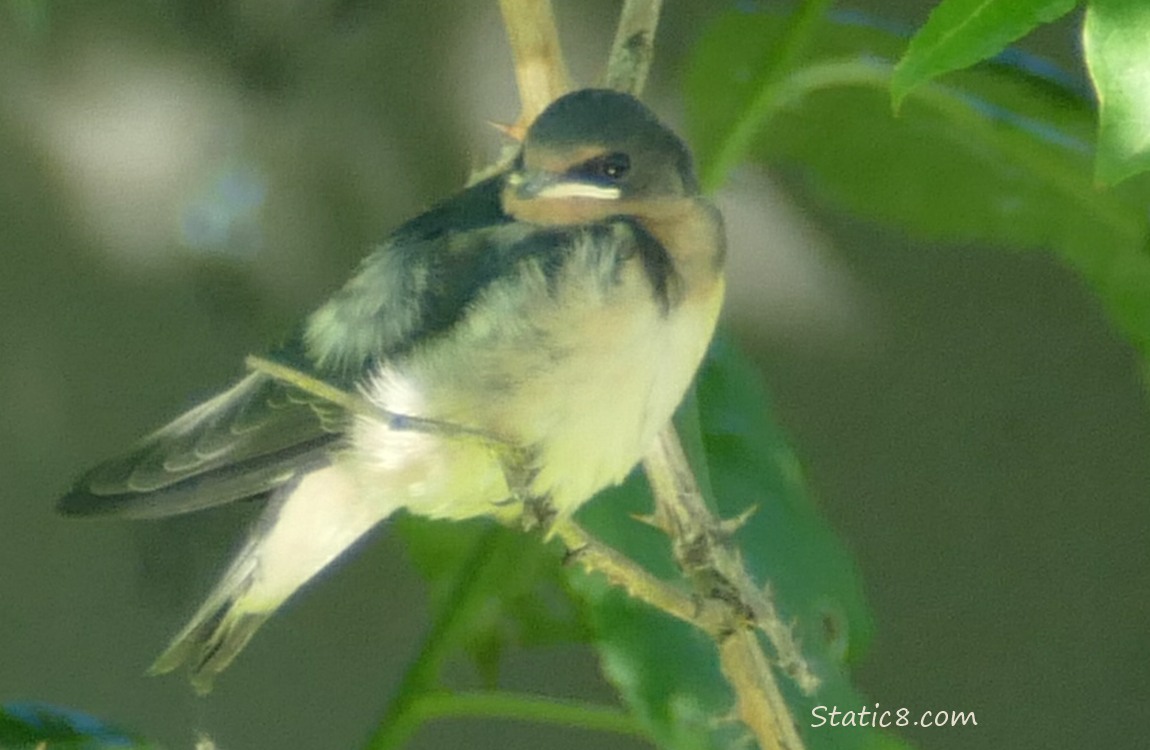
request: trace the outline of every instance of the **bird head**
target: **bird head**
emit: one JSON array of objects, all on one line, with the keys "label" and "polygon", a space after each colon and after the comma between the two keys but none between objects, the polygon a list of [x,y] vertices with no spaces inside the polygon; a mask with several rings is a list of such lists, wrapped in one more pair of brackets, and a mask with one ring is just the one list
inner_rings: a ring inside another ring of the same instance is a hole
[{"label": "bird head", "polygon": [[503,209],[514,218],[536,224],[555,225],[587,223],[617,215],[643,214],[644,204],[691,197],[699,193],[690,154],[684,143],[645,106],[629,94],[609,90],[585,89],[563,96],[551,104],[529,127],[521,150],[508,175],[503,194]]}]

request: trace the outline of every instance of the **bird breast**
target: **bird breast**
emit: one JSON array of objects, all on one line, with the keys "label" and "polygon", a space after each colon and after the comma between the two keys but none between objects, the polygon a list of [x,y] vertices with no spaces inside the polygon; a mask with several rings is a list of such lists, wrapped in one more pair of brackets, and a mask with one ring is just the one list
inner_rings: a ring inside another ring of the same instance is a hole
[{"label": "bird breast", "polygon": [[[528,257],[478,296],[465,319],[447,336],[398,363],[385,364],[369,389],[370,398],[387,411],[468,427],[524,448],[533,456],[531,495],[547,497],[556,511],[568,515],[600,489],[622,481],[647,450],[679,404],[708,345],[722,299],[722,281],[716,279],[707,292],[682,294],[670,307],[655,292],[649,269],[635,250],[635,228],[619,221],[606,232],[573,231],[563,264]],[[477,503],[459,503],[460,514],[479,514]],[[462,477],[447,484],[457,488],[465,485]]]}]

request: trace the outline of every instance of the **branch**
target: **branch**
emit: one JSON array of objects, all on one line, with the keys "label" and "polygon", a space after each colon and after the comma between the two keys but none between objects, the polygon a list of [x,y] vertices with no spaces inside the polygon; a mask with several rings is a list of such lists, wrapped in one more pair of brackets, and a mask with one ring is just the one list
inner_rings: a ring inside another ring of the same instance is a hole
[{"label": "branch", "polygon": [[517,83],[521,104],[521,113],[515,125],[510,128],[512,134],[520,138],[530,124],[550,103],[570,90],[570,82],[560,43],[550,0],[500,0],[500,7],[513,56]]},{"label": "branch", "polygon": [[605,79],[606,87],[639,96],[644,87],[654,55],[654,41],[662,0],[626,0],[623,8],[610,54]]},{"label": "branch", "polygon": [[343,390],[315,377],[291,367],[257,355],[250,355],[245,358],[245,366],[250,372],[259,373],[339,406],[353,414],[369,413],[372,409],[366,399]]},{"label": "branch", "polygon": [[560,539],[569,553],[571,561],[576,562],[589,571],[603,574],[611,584],[621,588],[634,598],[712,634],[720,632],[724,626],[723,611],[713,602],[702,602],[663,581],[613,548],[600,542],[572,520],[559,520],[548,531]]},{"label": "branch", "polygon": [[694,478],[673,424],[667,425],[651,452],[644,459],[643,465],[657,502],[653,522],[665,530],[672,540],[672,550],[681,569],[693,581],[699,598],[723,606],[725,627],[717,639],[721,669],[735,691],[737,716],[752,731],[763,750],[801,750],[805,747],[754,631],[755,627],[765,631],[778,657],[780,667],[809,695],[819,686],[766,590],[758,587],[744,568],[739,553],[727,543],[730,536],[750,514],[723,523],[710,512]]},{"label": "branch", "polygon": [[746,570],[738,553],[727,541],[749,516],[750,512],[729,521],[720,521],[709,511],[672,424],[661,433],[655,448],[644,458],[644,467],[656,499],[657,507],[654,522],[672,537],[675,555],[682,569],[708,596],[730,602],[745,625],[757,627],[765,633],[777,655],[780,668],[809,696],[817,689],[819,681],[806,663],[789,627],[782,620],[767,589],[760,588]]},{"label": "branch", "polygon": [[804,746],[796,728],[788,706],[778,687],[768,661],[760,647],[756,634],[752,630],[744,629],[724,639],[719,647],[720,664],[723,675],[733,687],[736,698],[736,715],[751,731],[762,750],[801,750]]}]

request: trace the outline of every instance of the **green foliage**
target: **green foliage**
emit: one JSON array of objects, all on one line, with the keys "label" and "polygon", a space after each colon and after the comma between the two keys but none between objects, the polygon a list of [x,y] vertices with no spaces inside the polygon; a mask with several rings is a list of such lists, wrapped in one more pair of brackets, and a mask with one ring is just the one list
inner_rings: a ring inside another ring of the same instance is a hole
[{"label": "green foliage", "polygon": [[[1150,356],[1150,260],[1146,256],[1146,177],[1103,191],[1094,183],[1094,106],[1073,86],[1006,55],[963,71],[964,67],[999,54],[1006,44],[1073,8],[1073,2],[943,2],[898,62],[906,40],[886,26],[858,16],[825,17],[826,2],[808,0],[789,16],[730,12],[715,21],[697,45],[686,85],[692,139],[704,184],[713,188],[742,160],[783,167],[800,176],[814,193],[858,213],[926,237],[1051,249],[1091,281],[1123,330]],[[499,657],[510,646],[566,640],[589,643],[643,735],[665,748],[721,748],[739,740],[739,726],[712,721],[731,709],[733,695],[719,672],[713,643],[692,628],[639,604],[595,575],[559,568],[554,552],[512,533],[479,524],[409,533],[414,559],[432,582],[438,624],[454,622],[460,637],[441,627],[445,649],[468,654],[494,686]],[[685,406],[678,422],[687,444],[696,443],[716,512],[730,518],[752,505],[759,510],[733,539],[754,574],[769,584],[822,685],[815,699],[783,685],[809,747],[905,748],[897,736],[871,729],[822,733],[804,728],[813,705],[866,706],[849,681],[848,664],[865,650],[872,628],[853,563],[806,493],[798,462],[774,422],[756,373],[726,341],[718,341],[700,376],[696,401]],[[627,516],[648,514],[651,502],[644,482],[637,477],[584,508],[579,518],[593,534],[668,581],[677,576],[664,534]],[[442,690],[437,676],[421,683],[425,691]],[[901,105],[898,117],[890,112],[891,93]],[[947,72],[945,86],[932,80]]]},{"label": "green foliage", "polygon": [[897,107],[910,91],[940,75],[967,67],[998,54],[1009,44],[1026,35],[1037,25],[1057,20],[1075,6],[1075,0],[942,0],[932,12],[926,24],[915,33],[904,55],[896,66],[890,85],[892,98]]},{"label": "green foliage", "polygon": [[749,142],[746,155],[756,162],[794,169],[813,193],[859,215],[882,221],[927,238],[961,241],[978,240],[1015,248],[1044,248],[1055,252],[1089,281],[1120,328],[1150,364],[1150,256],[1146,255],[1148,177],[1143,175],[1106,190],[1094,182],[1094,109],[1090,101],[1058,79],[1042,77],[1004,59],[949,75],[947,85],[925,84],[908,93],[897,117],[889,111],[888,96],[902,39],[881,26],[852,17],[847,24],[828,21],[816,30],[807,57],[772,84],[769,107],[762,104],[763,92],[754,88],[763,45],[780,44],[788,23],[777,15],[729,13],[716,21],[699,43],[687,83],[690,128],[702,154],[717,154],[730,138],[731,124],[756,115],[756,136]]},{"label": "green foliage", "polygon": [[1150,5],[1142,0],[1092,0],[1086,13],[1083,37],[1086,60],[1099,100],[1099,142],[1096,174],[1099,182],[1113,184],[1150,169],[1150,98],[1147,93],[1147,81],[1150,77]]},{"label": "green foliage", "polygon": [[[546,645],[587,641],[587,634],[579,613],[567,595],[556,548],[541,545],[537,538],[481,521],[465,522],[435,522],[406,516],[398,522],[410,558],[430,586],[432,616],[441,622],[457,618],[468,626],[443,633],[446,648],[460,649],[474,662],[487,686],[496,685],[501,657],[509,647]],[[478,593],[463,604],[458,596],[460,582],[466,583],[466,590]]]},{"label": "green foliage", "polygon": [[121,730],[82,713],[42,703],[8,703],[0,706],[0,748],[7,750],[33,750],[40,748],[59,750],[143,750],[152,746],[130,736]]},{"label": "green foliage", "polygon": [[[695,629],[635,601],[605,581],[574,566],[563,567],[558,551],[531,537],[487,523],[446,524],[405,517],[400,526],[414,563],[430,582],[435,625],[389,717],[371,748],[397,747],[424,718],[424,698],[443,694],[441,667],[454,653],[468,656],[493,689],[497,687],[499,657],[510,648],[558,642],[586,642],[595,648],[606,676],[615,685],[642,732],[663,748],[697,749],[729,746],[742,732],[736,723],[715,724],[714,718],[730,712],[733,697],[719,671],[713,642]],[[714,488],[717,511],[731,517],[754,505],[759,510],[734,538],[751,569],[772,585],[783,613],[795,626],[805,653],[824,684],[817,701],[860,706],[866,702],[850,685],[844,665],[866,647],[871,627],[854,563],[806,493],[797,462],[770,416],[770,407],[753,367],[726,341],[717,342],[700,376],[698,424],[691,427],[694,402],[687,405],[680,429],[699,431]],[[645,482],[639,476],[605,493],[581,512],[580,521],[596,536],[669,581],[677,577],[665,534],[629,516],[650,513],[651,499]],[[850,732],[850,747],[894,747],[888,735],[862,730]],[[843,736],[811,736],[811,748],[842,746]],[[795,695],[796,704],[806,713],[813,703]]]},{"label": "green foliage", "polygon": [[0,4],[0,23],[8,20],[11,24],[29,37],[41,39],[46,35],[49,25],[49,10],[47,0],[8,0]]}]

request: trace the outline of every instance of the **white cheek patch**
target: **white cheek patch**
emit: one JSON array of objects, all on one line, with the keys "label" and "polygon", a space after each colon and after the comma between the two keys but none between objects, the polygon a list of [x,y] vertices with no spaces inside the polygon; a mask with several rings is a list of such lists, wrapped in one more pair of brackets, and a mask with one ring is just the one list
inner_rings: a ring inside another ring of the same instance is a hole
[{"label": "white cheek patch", "polygon": [[575,181],[561,182],[546,187],[537,194],[536,198],[553,199],[583,198],[597,200],[618,200],[621,196],[621,190],[617,187],[606,187]]}]

